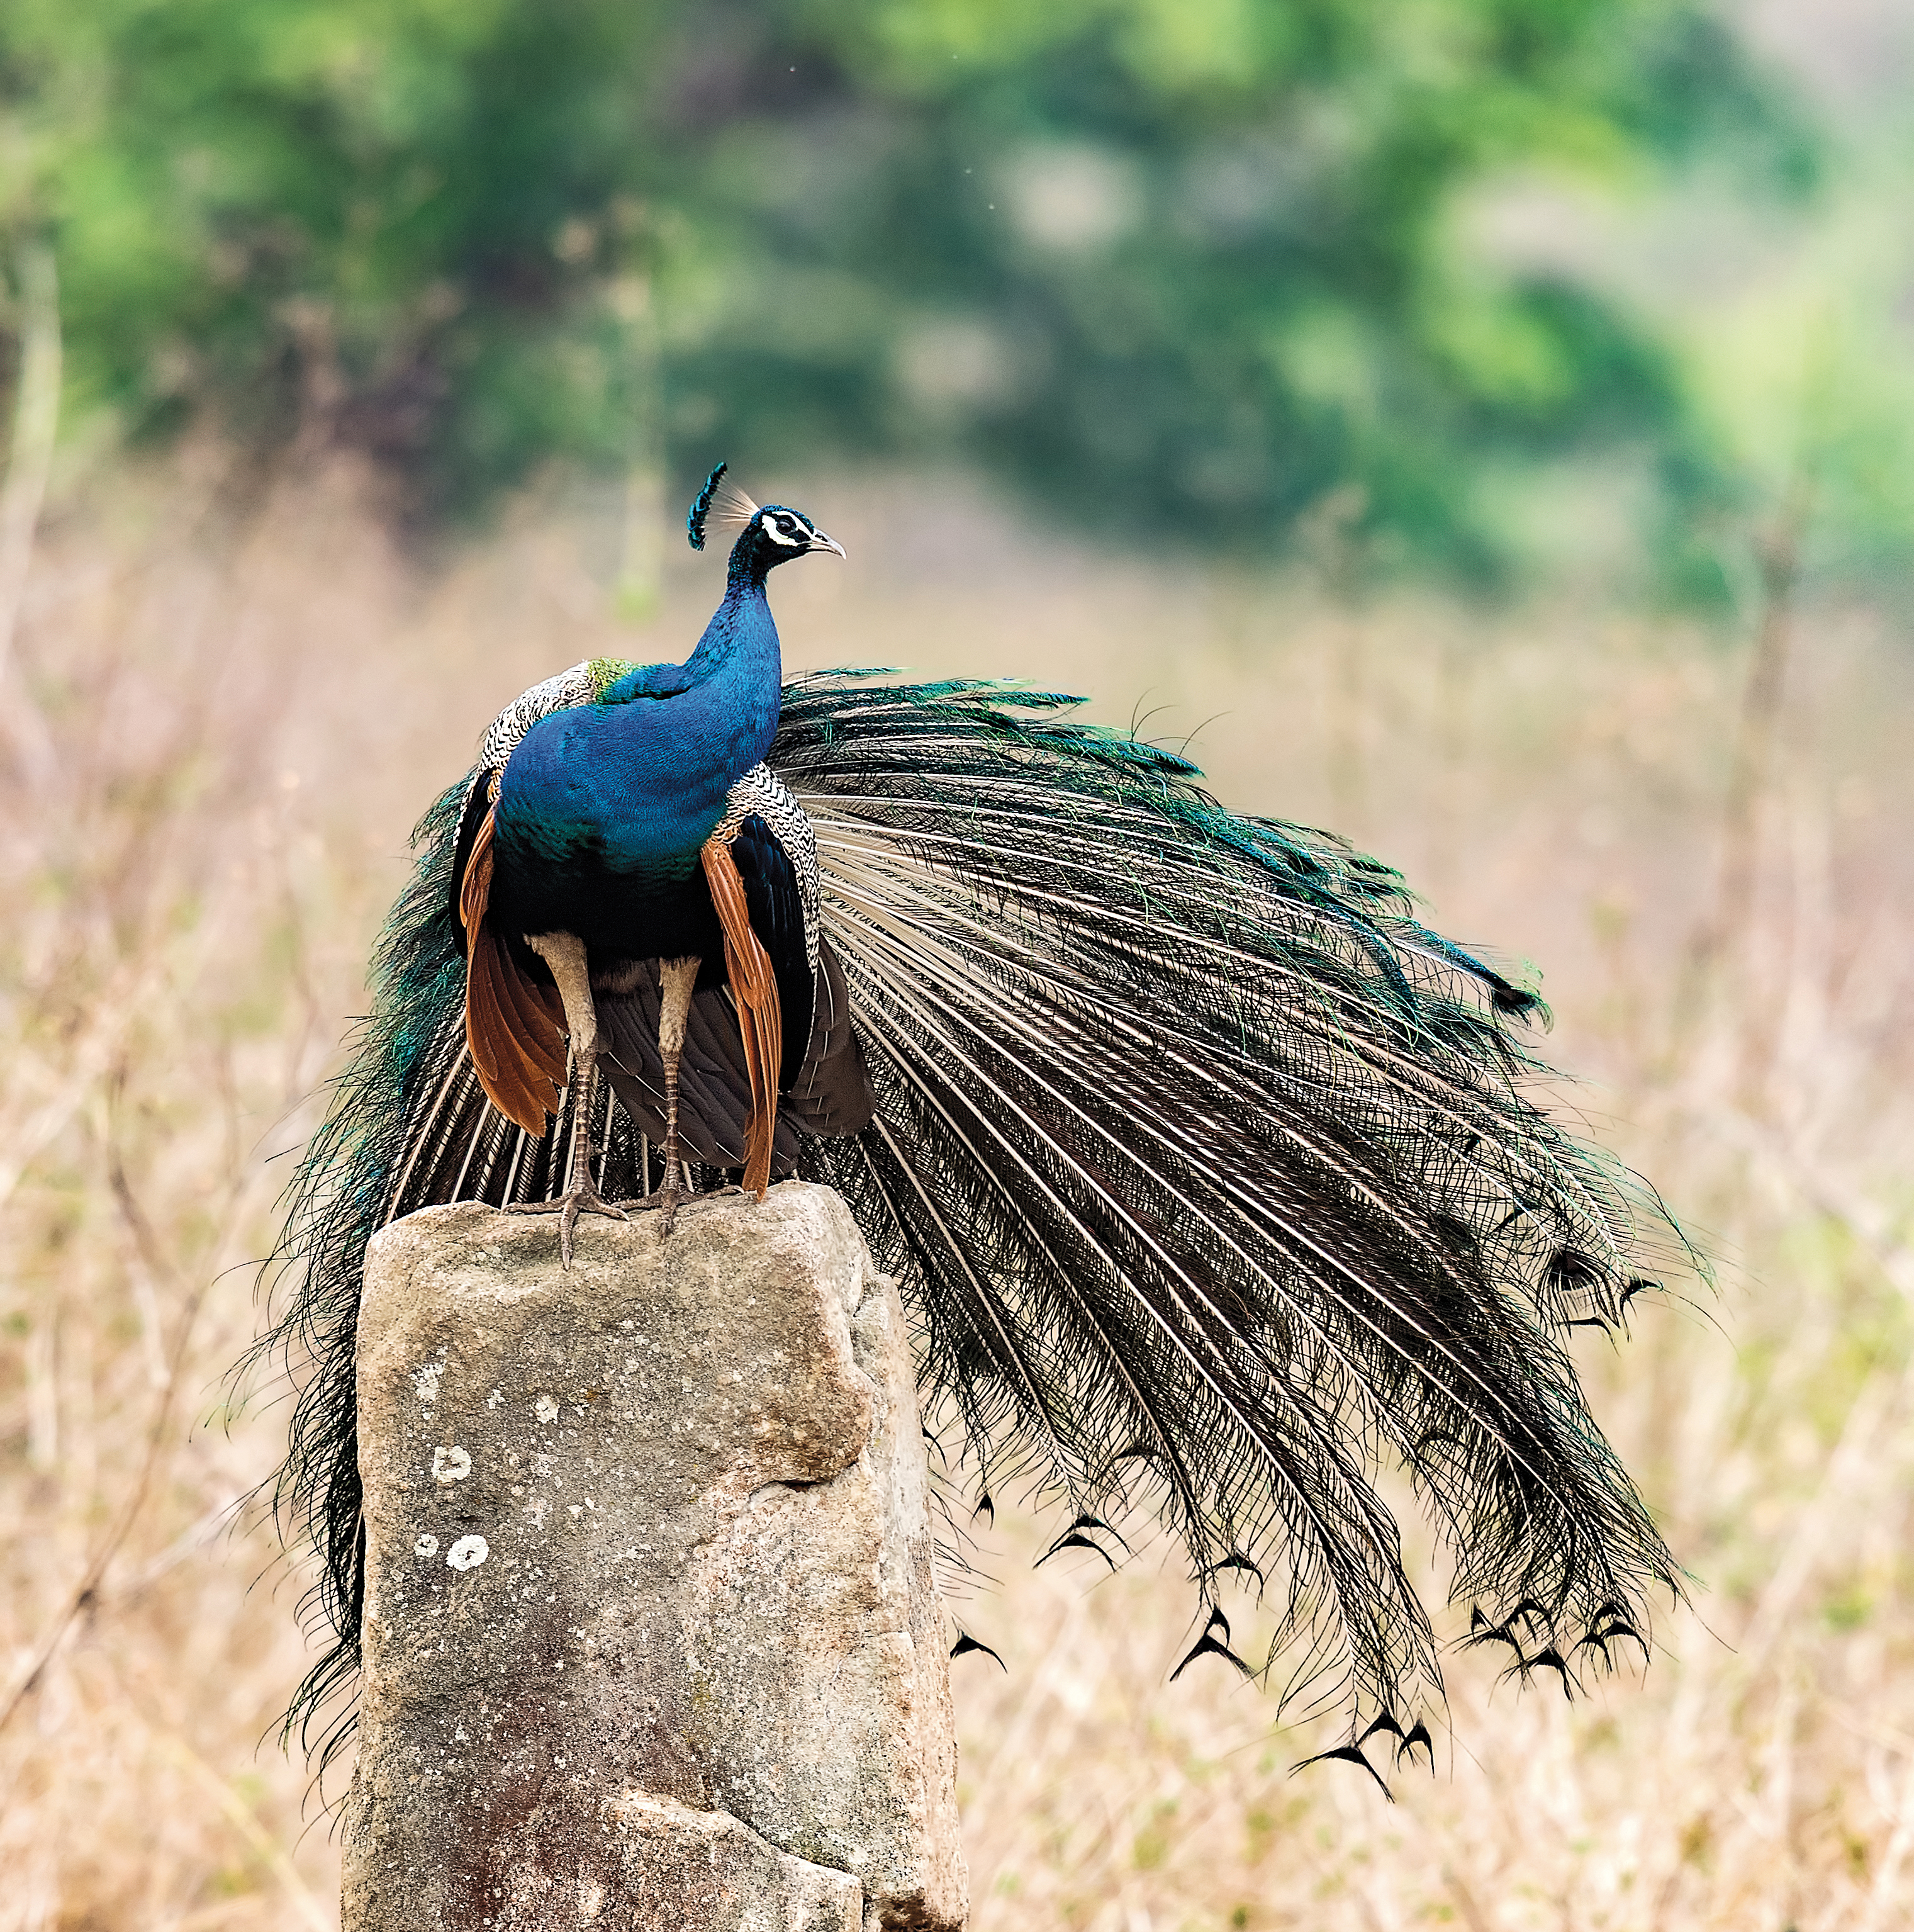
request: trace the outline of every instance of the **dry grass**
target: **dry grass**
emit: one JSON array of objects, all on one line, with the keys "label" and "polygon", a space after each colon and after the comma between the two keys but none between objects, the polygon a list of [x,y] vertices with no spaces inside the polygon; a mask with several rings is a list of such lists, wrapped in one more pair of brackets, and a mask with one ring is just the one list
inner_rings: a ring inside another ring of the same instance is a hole
[{"label": "dry grass", "polygon": [[[1698,1580],[1655,1666],[1574,1702],[1502,1684],[1480,1652],[1457,1662],[1438,1775],[1403,1773],[1393,1807],[1346,1766],[1288,1774],[1328,1735],[1274,1726],[1271,1703],[1217,1666],[1164,1684],[1187,1640],[1183,1587],[1149,1554],[1118,1579],[1027,1569],[1035,1532],[1007,1526],[994,1561],[1005,1586],[960,1607],[1011,1667],[958,1666],[977,1932],[1224,1927],[1893,1928],[1914,1901],[1914,1628],[1905,1557],[1910,1453],[1910,910],[1905,640],[1864,614],[1805,616],[1754,822],[1751,892],[1724,908],[1712,896],[1745,656],[1682,630],[1568,610],[1490,622],[1430,606],[1337,613],[1298,587],[1173,565],[1119,568],[1017,535],[959,491],[822,484],[802,496],[849,544],[850,566],[809,566],[777,586],[792,660],[1018,674],[1099,692],[1117,722],[1146,692],[1172,736],[1219,712],[1195,748],[1233,802],[1337,824],[1411,872],[1449,930],[1544,960],[1581,1105],[1726,1258],[1718,1300],[1648,1310],[1626,1347],[1585,1348],[1594,1396]],[[230,1506],[274,1461],[277,1410],[227,1414],[219,1376],[247,1340],[282,1150],[298,1142],[403,859],[404,831],[505,696],[591,650],[678,655],[712,596],[710,568],[675,565],[657,622],[636,640],[604,617],[592,514],[524,517],[478,555],[430,575],[395,558],[343,475],[284,484],[235,524],[204,457],[54,524],[31,576],[1,740],[0,1164],[0,1643],[18,1688],[103,1550],[105,1571],[0,1736],[0,1928],[329,1925],[337,1875],[325,1827],[302,1825],[304,1774],[266,1735],[302,1665],[293,1577]]]}]

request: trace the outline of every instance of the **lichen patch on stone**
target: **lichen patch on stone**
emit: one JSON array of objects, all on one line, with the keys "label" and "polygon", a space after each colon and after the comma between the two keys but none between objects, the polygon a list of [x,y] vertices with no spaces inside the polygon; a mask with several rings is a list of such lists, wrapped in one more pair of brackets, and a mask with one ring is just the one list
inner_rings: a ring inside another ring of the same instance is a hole
[{"label": "lichen patch on stone", "polygon": [[462,1537],[453,1544],[447,1555],[447,1564],[456,1570],[464,1571],[479,1567],[487,1561],[490,1554],[489,1546],[484,1537],[474,1534]]},{"label": "lichen patch on stone", "polygon": [[448,1486],[464,1480],[470,1474],[472,1462],[469,1452],[460,1445],[434,1447],[431,1471],[436,1483]]}]

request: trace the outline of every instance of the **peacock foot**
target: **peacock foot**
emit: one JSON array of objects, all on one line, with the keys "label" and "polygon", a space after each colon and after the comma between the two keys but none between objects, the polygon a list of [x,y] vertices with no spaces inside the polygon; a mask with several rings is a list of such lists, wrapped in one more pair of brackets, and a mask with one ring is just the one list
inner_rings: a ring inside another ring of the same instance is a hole
[{"label": "peacock foot", "polygon": [[627,1204],[634,1211],[657,1208],[663,1210],[666,1216],[663,1232],[668,1235],[674,1230],[679,1209],[687,1205],[699,1205],[729,1196],[741,1196],[761,1200],[735,1183],[727,1183],[719,1186],[695,1192],[679,1187],[662,1187],[643,1198]]},{"label": "peacock foot", "polygon": [[589,1180],[555,1199],[511,1204],[507,1212],[537,1214],[556,1214],[559,1216],[559,1233],[562,1264],[568,1270],[572,1264],[574,1232],[581,1214],[591,1213],[622,1220],[629,1219],[626,1205],[605,1200]]},{"label": "peacock foot", "polygon": [[665,1216],[662,1233],[667,1237],[674,1231],[679,1209],[686,1202],[708,1198],[702,1195],[694,1195],[689,1190],[675,1185],[661,1186],[630,1204],[634,1210],[661,1210]]}]

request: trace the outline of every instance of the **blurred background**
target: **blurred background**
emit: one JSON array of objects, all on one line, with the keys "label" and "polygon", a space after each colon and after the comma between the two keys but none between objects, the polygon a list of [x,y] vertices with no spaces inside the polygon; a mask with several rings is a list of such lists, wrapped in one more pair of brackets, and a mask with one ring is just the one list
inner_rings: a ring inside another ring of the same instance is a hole
[{"label": "blurred background", "polygon": [[677,539],[685,500],[720,455],[756,496],[798,502],[849,550],[777,582],[788,662],[1024,676],[1089,694],[1093,716],[1183,743],[1233,806],[1331,826],[1406,872],[1444,930],[1545,974],[1565,1102],[1655,1184],[1720,1259],[1720,1285],[1638,1311],[1631,1340],[1578,1344],[1592,1398],[1695,1580],[1654,1664],[1564,1698],[1460,1654],[1436,1773],[1398,1777],[1391,1804],[1350,1767],[1289,1768],[1331,1742],[1221,1667],[1170,1685],[1188,1598],[1158,1549],[1114,1578],[1029,1564],[1048,1533],[1007,1511],[962,1620],[1005,1656],[956,1666],[976,1928],[1895,1928],[1914,1912],[1914,14],[1893,0],[795,0],[777,9],[718,0],[10,0],[0,32],[0,1929],[335,1926],[332,1822],[276,1721],[307,1659],[296,1615],[308,1577],[242,1500],[277,1461],[284,1403],[232,1391],[286,1162],[314,1124],[413,820],[523,686],[591,654],[681,658],[718,594],[718,566]]}]

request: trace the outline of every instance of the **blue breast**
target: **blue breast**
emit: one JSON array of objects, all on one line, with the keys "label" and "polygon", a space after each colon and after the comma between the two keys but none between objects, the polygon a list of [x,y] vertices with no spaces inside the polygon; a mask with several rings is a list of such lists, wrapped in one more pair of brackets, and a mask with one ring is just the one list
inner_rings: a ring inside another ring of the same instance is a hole
[{"label": "blue breast", "polygon": [[781,671],[776,628],[760,585],[734,586],[685,665],[644,668],[610,686],[600,702],[550,714],[533,728],[514,750],[502,774],[496,816],[495,900],[503,898],[532,931],[598,924],[606,901],[665,892],[696,872],[699,850],[721,819],[732,784],[765,757],[777,728]]}]

